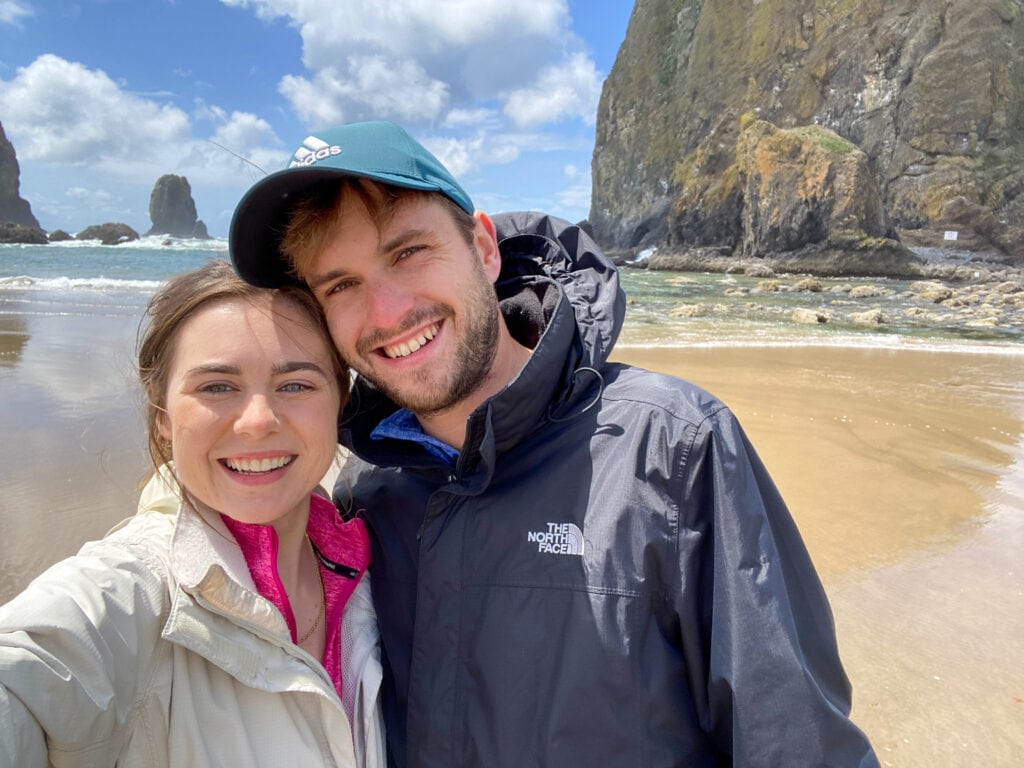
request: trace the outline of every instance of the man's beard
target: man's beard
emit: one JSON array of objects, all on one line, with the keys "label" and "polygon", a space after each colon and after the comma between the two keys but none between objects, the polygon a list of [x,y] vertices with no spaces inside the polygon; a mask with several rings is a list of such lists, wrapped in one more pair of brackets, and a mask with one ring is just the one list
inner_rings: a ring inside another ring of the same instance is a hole
[{"label": "man's beard", "polygon": [[[489,374],[496,354],[500,317],[494,290],[478,262],[474,261],[473,269],[477,274],[468,295],[464,297],[464,335],[458,344],[451,368],[447,371],[439,371],[436,367],[422,371],[417,381],[405,382],[401,388],[394,387],[373,372],[365,372],[352,366],[390,400],[420,416],[427,416],[445,411],[457,405],[475,392]],[[413,328],[428,317],[437,317],[439,308],[450,330],[454,332],[454,309],[448,304],[436,304],[407,317],[401,327]],[[378,346],[371,337],[359,344],[360,356]]]}]

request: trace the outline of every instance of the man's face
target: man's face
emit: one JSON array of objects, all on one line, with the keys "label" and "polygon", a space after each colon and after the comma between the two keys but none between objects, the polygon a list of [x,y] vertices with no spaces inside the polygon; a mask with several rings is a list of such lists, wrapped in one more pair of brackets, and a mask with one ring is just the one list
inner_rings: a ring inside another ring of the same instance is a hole
[{"label": "man's face", "polygon": [[391,220],[379,231],[360,200],[352,195],[343,204],[341,223],[323,250],[316,255],[305,278],[324,309],[333,340],[347,363],[396,403],[422,416],[444,412],[470,398],[487,380],[497,347],[500,316],[493,285],[500,266],[497,250],[484,225],[478,220],[472,244],[465,241],[445,205],[432,199],[415,197],[400,202]]}]

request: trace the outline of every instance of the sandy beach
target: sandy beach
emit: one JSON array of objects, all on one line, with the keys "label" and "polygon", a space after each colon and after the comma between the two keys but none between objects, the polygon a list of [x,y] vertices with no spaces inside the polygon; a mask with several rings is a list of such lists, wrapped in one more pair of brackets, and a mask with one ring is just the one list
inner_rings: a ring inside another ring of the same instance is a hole
[{"label": "sandy beach", "polygon": [[884,767],[1019,766],[1024,745],[1024,569],[1019,560],[1024,541],[1024,357],[953,352],[753,347],[685,350],[620,350],[615,358],[688,378],[715,393],[737,413],[791,508],[830,595],[843,659],[854,689],[854,720],[869,734]]},{"label": "sandy beach", "polygon": [[[715,349],[619,349],[614,357],[690,379],[718,395],[737,413],[791,507],[831,597],[844,661],[854,687],[854,719],[868,732],[885,766],[1014,766],[1024,752],[1024,570],[1017,560],[1024,542],[1024,354],[832,348],[736,347]],[[147,470],[139,398],[131,369],[138,313],[59,315],[0,313],[0,461],[4,468],[0,520],[0,601],[8,599],[39,571],[133,512],[137,489]]]}]

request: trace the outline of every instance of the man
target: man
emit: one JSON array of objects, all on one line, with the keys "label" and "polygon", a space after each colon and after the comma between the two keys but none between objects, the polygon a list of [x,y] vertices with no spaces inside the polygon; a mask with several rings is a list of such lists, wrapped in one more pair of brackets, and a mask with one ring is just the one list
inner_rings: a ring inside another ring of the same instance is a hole
[{"label": "man", "polygon": [[623,321],[625,303],[614,268],[585,233],[561,220],[529,213],[486,216],[433,156],[392,123],[364,123],[330,129],[307,138],[288,168],[257,182],[240,203],[231,226],[231,255],[242,277],[259,285],[305,282],[324,308],[335,344],[358,376],[340,428],[341,442],[352,451],[334,490],[340,508],[364,515],[373,541],[371,569],[385,661],[384,710],[391,763],[396,766],[876,766],[867,738],[848,720],[850,690],[838,657],[827,599],[787,509],[732,414],[714,397],[678,379],[606,361]]}]

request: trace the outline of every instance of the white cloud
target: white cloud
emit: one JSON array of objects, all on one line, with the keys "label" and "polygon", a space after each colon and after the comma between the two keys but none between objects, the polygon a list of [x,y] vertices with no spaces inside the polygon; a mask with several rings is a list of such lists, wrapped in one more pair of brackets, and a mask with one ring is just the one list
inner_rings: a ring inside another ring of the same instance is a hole
[{"label": "white cloud", "polygon": [[186,114],[174,106],[163,104],[125,92],[101,70],[93,70],[51,54],[44,54],[27,67],[18,68],[13,79],[0,82],[0,111],[11,134],[17,136],[19,157],[30,160],[87,164],[126,161],[132,164],[163,157],[189,139],[189,123]]},{"label": "white cloud", "polygon": [[583,54],[575,54],[566,62],[546,68],[531,87],[511,91],[505,98],[504,110],[507,116],[518,126],[531,126],[552,122],[565,117],[579,118],[589,125],[594,123],[603,80],[591,60]]},{"label": "white cloud", "polygon": [[560,209],[565,210],[575,210],[582,211],[582,217],[588,216],[589,212],[592,190],[591,177],[590,172],[569,177],[571,184],[557,192],[555,198]]},{"label": "white cloud", "polygon": [[344,71],[332,68],[318,72],[313,80],[295,76],[285,76],[279,87],[280,93],[289,100],[300,117],[310,126],[319,127],[350,121],[370,119],[389,119],[406,122],[433,121],[442,115],[448,105],[448,89],[445,83],[432,78],[413,60],[394,61],[380,56],[351,56]]},{"label": "white cloud", "polygon": [[468,139],[432,137],[418,137],[423,145],[442,162],[457,179],[478,167],[480,161],[484,156],[484,137],[479,135]]},{"label": "white cloud", "polygon": [[187,156],[179,162],[178,172],[187,174],[188,178],[209,186],[234,186],[241,182],[250,183],[265,174],[278,170],[287,159],[288,154],[268,121],[250,113],[236,111],[229,114],[220,107],[200,104],[194,114],[197,121],[210,122],[216,127],[209,139],[195,139]]},{"label": "white cloud", "polygon": [[[352,0],[342,3],[324,3],[320,0],[220,0],[227,5],[248,8],[264,19],[286,18],[303,38],[303,62],[309,74],[296,73],[283,78],[278,88],[309,127],[316,127],[362,119],[394,119],[409,124],[458,126],[470,116],[480,119],[481,104],[501,93],[516,93],[532,88],[545,68],[561,63],[582,45],[571,31],[567,0],[377,0]],[[582,83],[583,69],[577,64],[561,67],[573,75],[575,87]],[[561,109],[560,114],[575,114],[583,107],[575,106]]]},{"label": "white cloud", "polygon": [[268,122],[252,113],[232,112],[200,102],[192,115],[173,105],[127,91],[105,73],[48,53],[16,71],[10,80],[0,80],[0,110],[7,135],[16,148],[21,169],[22,192],[31,191],[32,208],[41,222],[74,231],[89,223],[121,220],[143,229],[148,228],[148,201],[153,182],[166,172],[187,176],[202,217],[216,217],[219,232],[224,230],[236,198],[256,179],[283,166],[288,154]]},{"label": "white cloud", "polygon": [[300,31],[305,45],[306,64],[314,69],[327,68],[340,50],[346,54],[359,50],[388,51],[406,57],[413,53],[427,59],[440,53],[447,54],[454,48],[465,49],[496,40],[511,40],[533,36],[552,37],[568,26],[569,16],[566,0],[389,0],[349,0],[345,2],[325,3],[320,0],[221,0],[227,6],[253,9],[259,17],[266,19],[285,17]]},{"label": "white cloud", "polygon": [[22,18],[33,15],[34,11],[29,4],[20,0],[0,0],[0,24],[4,24],[17,25]]},{"label": "white cloud", "polygon": [[445,116],[441,125],[445,128],[495,128],[500,127],[500,114],[494,109],[483,107],[479,108],[458,108],[450,110]]},{"label": "white cloud", "polygon": [[105,190],[81,187],[70,187],[65,192],[65,197],[77,203],[84,201],[94,202],[98,200],[108,204],[119,202],[116,197]]}]

